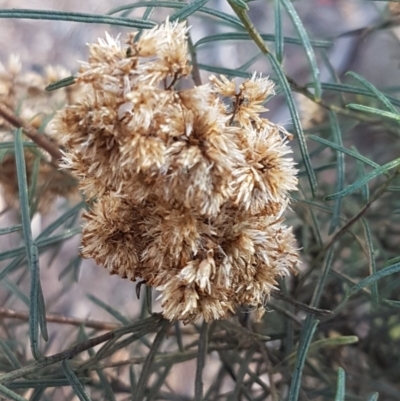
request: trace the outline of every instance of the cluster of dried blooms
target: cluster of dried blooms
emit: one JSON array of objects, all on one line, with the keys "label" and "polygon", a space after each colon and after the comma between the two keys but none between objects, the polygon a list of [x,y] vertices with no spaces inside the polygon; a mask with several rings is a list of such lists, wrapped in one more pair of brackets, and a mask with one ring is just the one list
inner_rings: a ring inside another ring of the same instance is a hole
[{"label": "cluster of dried blooms", "polygon": [[[10,111],[14,112],[25,122],[35,129],[42,132],[53,117],[56,111],[77,98],[77,88],[66,88],[60,91],[46,92],[44,87],[59,80],[63,77],[70,75],[66,70],[60,67],[47,66],[42,74],[31,72],[23,72],[21,62],[17,56],[11,56],[6,66],[0,62],[0,104],[6,106]],[[77,195],[76,182],[70,175],[59,171],[56,166],[51,164],[49,155],[34,144],[34,143],[24,136],[24,142],[29,142],[31,146],[27,147],[24,154],[29,188],[35,188],[31,201],[33,206],[42,212],[48,211],[58,196],[70,196]],[[14,135],[15,127],[8,121],[0,116],[0,183],[3,197],[9,207],[18,207],[18,186],[14,150]],[[58,140],[55,133],[46,132],[52,135],[52,139],[56,144]]]},{"label": "cluster of dried blooms", "polygon": [[255,75],[239,85],[225,78],[211,77],[208,84],[188,89],[181,89],[191,70],[187,56],[187,29],[184,24],[168,22],[145,33],[137,41],[136,34],[131,34],[125,46],[109,36],[90,46],[89,61],[82,64],[76,82],[85,88],[80,101],[58,113],[54,123],[65,148],[64,165],[79,179],[80,187],[93,203],[91,210],[84,215],[82,254],[107,268],[109,272],[133,280],[140,278],[160,292],[164,316],[171,320],[178,319],[187,322],[203,317],[207,321],[223,318],[242,304],[255,306],[259,318],[264,312],[265,302],[280,276],[287,275],[298,263],[298,255],[291,229],[284,225],[282,215],[288,204],[288,192],[296,189],[297,182],[293,159],[284,156],[292,152],[287,144],[288,135],[283,129],[260,116],[265,109],[262,104],[274,89],[270,80]]}]

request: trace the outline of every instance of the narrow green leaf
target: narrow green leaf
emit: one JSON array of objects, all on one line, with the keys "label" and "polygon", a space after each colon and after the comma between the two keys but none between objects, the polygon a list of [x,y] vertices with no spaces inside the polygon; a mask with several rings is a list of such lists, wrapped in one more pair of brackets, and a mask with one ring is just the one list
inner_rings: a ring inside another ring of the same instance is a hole
[{"label": "narrow green leaf", "polygon": [[46,390],[47,389],[43,386],[36,387],[30,398],[29,401],[42,401],[43,399],[43,395]]},{"label": "narrow green leaf", "polygon": [[366,88],[371,94],[371,96],[378,98],[385,106],[388,110],[394,114],[399,114],[397,109],[395,108],[387,97],[372,84],[369,82],[364,78],[357,74],[353,72],[348,72],[345,74],[354,78],[359,82],[366,87]]},{"label": "narrow green leaf", "polygon": [[[138,8],[146,7],[169,8],[174,8],[181,9],[187,5],[184,3],[172,1],[142,1],[140,2],[125,5],[112,9],[108,14],[110,15],[127,10],[132,10]],[[231,15],[219,11],[214,9],[205,7],[201,7],[198,11],[207,15],[215,17],[230,24],[234,25],[238,27],[243,28],[243,26],[239,19]]]},{"label": "narrow green leaf", "polygon": [[[330,75],[333,82],[339,84],[340,84],[340,79],[338,74],[334,68],[325,49],[322,49],[321,52],[322,59]],[[311,43],[315,48],[315,46],[313,43],[313,41],[311,41]]]},{"label": "narrow green leaf", "polygon": [[171,21],[177,20],[181,21],[186,19],[205,5],[208,1],[209,0],[196,0],[186,5],[180,10],[173,14],[170,18]]},{"label": "narrow green leaf", "polygon": [[396,186],[392,185],[393,186],[389,186],[386,191],[389,192],[400,192],[400,186]]},{"label": "narrow green leaf", "polygon": [[81,265],[83,260],[82,259],[80,255],[78,255],[73,258],[70,261],[67,265],[61,272],[58,277],[59,282],[60,281],[67,275],[72,271],[73,280],[78,283],[79,274]]},{"label": "narrow green leaf", "polygon": [[146,305],[147,311],[148,314],[151,315],[153,314],[153,294],[152,287],[146,285],[145,288],[145,296],[144,301]]},{"label": "narrow green leaf", "polygon": [[48,91],[52,91],[75,84],[76,80],[76,77],[72,76],[68,76],[70,77],[67,77],[57,81],[57,82],[52,83],[45,87],[45,90]]},{"label": "narrow green leaf", "polygon": [[132,401],[141,401],[144,399],[146,386],[151,373],[151,371],[154,359],[161,344],[170,327],[171,323],[165,320],[160,322],[160,328],[155,338],[151,347],[144,363],[142,369],[137,385],[137,389]]},{"label": "narrow green leaf", "polygon": [[270,61],[285,95],[287,103],[296,135],[299,142],[299,145],[305,168],[307,172],[310,185],[313,197],[317,197],[317,183],[315,174],[312,167],[311,160],[309,155],[305,138],[303,130],[301,124],[299,115],[297,110],[295,104],[290,88],[289,84],[285,75],[281,67],[275,57],[269,52],[267,55]]},{"label": "narrow green leaf", "polygon": [[0,18],[8,18],[29,19],[46,20],[67,21],[72,22],[89,23],[104,24],[121,26],[135,28],[150,29],[156,25],[154,22],[148,21],[143,21],[139,19],[124,18],[84,13],[43,10],[23,9],[12,9],[6,10],[0,10]]},{"label": "narrow green leaf", "polygon": [[[337,161],[337,175],[336,192],[339,192],[343,190],[345,183],[345,169],[344,154],[337,149],[336,155]],[[342,140],[342,134],[335,112],[329,111],[329,119],[332,130],[334,141],[339,147],[343,147]],[[333,207],[334,212],[331,220],[329,229],[328,234],[332,234],[336,229],[340,222],[340,217],[342,201],[342,198],[338,198],[335,200],[334,209]]]},{"label": "narrow green leaf", "polygon": [[[2,252],[0,252],[0,261],[1,261],[16,257],[26,256],[26,250],[25,246],[21,246],[21,247],[16,248]],[[12,270],[9,269],[15,269],[17,265],[14,264],[13,261],[0,273],[0,279],[1,279]]]},{"label": "narrow green leaf", "polygon": [[176,321],[174,325],[175,327],[176,340],[177,340],[178,347],[180,351],[180,352],[184,352],[183,340],[182,333],[180,327],[180,322],[178,321]]},{"label": "narrow green leaf", "polygon": [[32,244],[32,248],[34,256],[30,263],[31,265],[31,287],[30,292],[29,315],[29,334],[31,345],[32,353],[36,360],[41,360],[41,355],[39,349],[39,288],[40,284],[39,271],[39,264],[37,247]]},{"label": "narrow green leaf", "polygon": [[362,280],[357,284],[352,287],[349,292],[349,296],[361,290],[365,287],[377,282],[379,280],[384,277],[400,272],[400,263],[396,263],[390,266],[389,266],[382,269]]},{"label": "narrow green leaf", "polygon": [[312,222],[312,230],[314,234],[316,239],[316,243],[319,249],[322,249],[323,247],[323,242],[322,238],[321,231],[318,219],[313,209],[310,209],[309,212],[311,216]]},{"label": "narrow green leaf", "polygon": [[132,397],[133,397],[136,391],[136,378],[135,373],[133,367],[133,365],[130,365],[129,368],[129,376],[130,380],[131,392]]},{"label": "narrow green leaf", "polygon": [[3,228],[0,229],[0,236],[2,235],[6,235],[14,232],[21,231],[22,229],[22,225],[15,225],[15,226]]},{"label": "narrow green leaf", "polygon": [[28,188],[25,162],[24,149],[22,143],[22,129],[17,129],[15,135],[15,153],[20,203],[22,224],[26,250],[31,274],[30,302],[29,307],[29,334],[32,353],[36,360],[41,359],[39,348],[39,315],[44,315],[40,318],[45,321],[45,315],[44,304],[39,309],[39,294],[41,290],[39,266],[39,258],[37,246],[33,242],[31,227],[31,216],[29,203]]},{"label": "narrow green leaf", "polygon": [[[42,378],[35,380],[23,380],[19,381],[17,380],[13,382],[7,384],[8,387],[12,389],[40,388],[41,387],[47,388],[52,387],[71,386],[68,380],[64,378],[60,379],[50,379]],[[89,382],[92,380],[86,377],[82,377],[78,379],[82,382]]]},{"label": "narrow green leaf", "polygon": [[[362,88],[346,84],[345,84],[322,82],[321,85],[322,89],[347,93],[363,95],[369,97],[375,97],[369,90],[363,89]],[[387,98],[393,105],[400,106],[400,100],[389,96],[386,96]],[[305,86],[309,87],[313,85],[312,84],[308,84]]]},{"label": "narrow green leaf", "polygon": [[374,168],[378,168],[382,166],[369,159],[359,154],[360,153],[345,148],[327,140],[313,135],[308,135],[307,138],[325,145],[333,149],[350,156],[357,160],[358,160]]},{"label": "narrow green leaf", "polygon": [[333,260],[334,251],[335,247],[333,246],[331,247],[330,247],[325,257],[323,269],[320,277],[314,291],[310,306],[314,307],[318,307],[320,299],[322,295],[323,289],[330,271]]},{"label": "narrow green leaf", "polygon": [[22,367],[21,363],[19,361],[7,344],[5,340],[0,339],[0,350],[1,350],[3,354],[10,363],[13,368],[14,369],[18,369]]},{"label": "narrow green leaf", "polygon": [[194,401],[203,401],[203,381],[202,377],[208,350],[208,339],[209,327],[208,323],[204,321],[201,328],[200,335],[198,350],[197,365],[196,369],[195,384],[194,392],[195,394]]},{"label": "narrow green leaf", "polygon": [[372,394],[368,399],[368,401],[378,401],[379,393],[376,392]]},{"label": "narrow green leaf", "polygon": [[302,330],[298,349],[297,354],[297,358],[295,367],[293,372],[291,385],[290,386],[288,397],[288,401],[298,401],[301,383],[302,374],[308,350],[312,339],[319,322],[318,320],[313,321],[309,316]]},{"label": "narrow green leaf", "polygon": [[95,354],[91,350],[90,355],[93,361],[100,361],[100,360],[105,358],[109,355],[111,355],[117,350],[113,347],[118,341],[119,340],[119,336],[115,337],[109,341],[108,341],[103,345],[100,348]]},{"label": "narrow green leaf", "polygon": [[[322,60],[324,63],[330,75],[333,82],[339,84],[341,83],[339,75],[333,66],[325,49],[321,49],[320,53],[321,55]],[[340,101],[340,106],[344,108],[346,103],[345,101],[344,94],[340,92],[339,92],[338,96]]]},{"label": "narrow green leaf", "polygon": [[83,209],[87,206],[86,202],[82,201],[69,209],[41,232],[41,233],[38,237],[38,239],[43,239],[50,236],[53,232],[59,228],[66,222],[71,218],[73,217]]},{"label": "narrow green leaf", "polygon": [[[247,32],[230,32],[228,33],[223,33],[214,35],[210,35],[198,40],[194,46],[197,48],[198,47],[208,43],[213,43],[219,41],[226,41],[249,40],[253,40]],[[332,46],[332,42],[319,40],[315,40],[310,43],[315,47],[328,48]],[[302,44],[301,40],[296,38],[290,37],[281,37],[284,43],[292,44],[301,46]],[[268,34],[264,34],[260,33],[261,38],[265,41],[270,42],[276,42],[276,35]]]},{"label": "narrow green leaf", "polygon": [[[337,162],[330,162],[332,163],[327,163],[327,164],[315,167],[314,168],[314,172],[317,173],[324,171],[333,169],[333,168],[337,167]],[[304,170],[300,170],[298,173],[298,175],[299,177],[308,175],[306,174],[308,173]]]},{"label": "narrow green leaf", "polygon": [[[149,20],[153,13],[156,8],[157,7],[147,7],[143,15],[142,19],[145,20]],[[140,38],[142,35],[144,31],[143,29],[140,29],[138,33],[134,38],[134,42],[137,42]],[[127,17],[129,15],[130,11],[131,10],[127,10],[126,12],[122,14],[123,17]]]},{"label": "narrow green leaf", "polygon": [[130,320],[123,315],[118,311],[113,308],[109,305],[102,301],[98,298],[95,296],[91,294],[87,294],[87,297],[93,302],[101,308],[106,311],[111,315],[117,320],[126,325],[130,323],[131,323]]},{"label": "narrow green leaf", "polygon": [[345,378],[346,380],[345,372],[340,366],[338,369],[337,387],[336,392],[335,401],[345,401],[345,392],[346,394],[345,387]]},{"label": "narrow green leaf", "polygon": [[[240,66],[238,68],[239,71],[245,71],[249,69],[255,62],[264,57],[264,55],[262,52],[258,52],[252,57],[250,59]],[[274,92],[277,94],[278,92],[279,94],[279,90]]]},{"label": "narrow green leaf", "polygon": [[[16,258],[3,269],[0,273],[0,281],[2,281],[7,275],[8,274],[14,271],[18,268],[24,263],[26,256],[27,255],[23,255],[21,256]],[[28,299],[27,305],[29,305],[29,301]],[[21,248],[23,252],[23,250],[26,248]]]},{"label": "narrow green leaf", "polygon": [[[364,204],[367,204],[369,201],[369,197],[370,193],[369,192],[369,188],[368,184],[367,184],[362,187],[361,188],[361,192]],[[358,176],[361,180],[366,174],[365,167],[363,163],[361,161],[357,160],[356,159]],[[352,145],[352,150],[357,153],[359,153],[356,148]]]},{"label": "narrow green leaf", "polygon": [[396,121],[400,121],[400,114],[397,113],[397,114],[378,109],[371,107],[363,105],[357,104],[348,104],[346,107],[353,110],[360,111],[376,115],[378,115],[385,118],[391,119]]},{"label": "narrow green leaf", "polygon": [[6,400],[25,401],[27,401],[27,399],[21,396],[4,386],[5,385],[0,384],[0,395],[4,396]]},{"label": "narrow green leaf", "polygon": [[400,262],[400,256],[399,256],[389,259],[386,263],[385,261],[384,267],[387,267],[399,262]]},{"label": "narrow green leaf", "polygon": [[400,301],[385,299],[381,301],[383,302],[383,303],[392,307],[399,308],[400,308]]},{"label": "narrow green leaf", "polygon": [[314,51],[310,42],[310,40],[306,30],[303,25],[301,20],[294,7],[290,0],[280,0],[285,8],[293,23],[296,29],[303,44],[304,49],[310,66],[314,83],[315,97],[320,100],[322,92],[320,82],[320,74]]},{"label": "narrow green leaf", "polygon": [[19,299],[27,306],[29,306],[30,301],[28,296],[12,281],[10,279],[4,278],[1,283],[5,286]]},{"label": "narrow green leaf", "polygon": [[311,207],[327,213],[332,214],[333,212],[332,208],[329,207],[325,205],[321,205],[315,202],[304,199],[300,199],[296,197],[292,196],[293,200],[297,201],[296,202],[311,206]]},{"label": "narrow green leaf", "polygon": [[108,401],[116,401],[116,399],[114,393],[110,384],[106,376],[102,370],[96,368],[96,372],[100,380],[100,382],[103,388],[105,397],[104,399]]},{"label": "narrow green leaf", "polygon": [[31,261],[32,257],[30,253],[31,247],[33,243],[31,228],[31,221],[29,204],[28,189],[26,170],[24,151],[22,143],[22,130],[18,129],[15,133],[15,153],[17,173],[18,184],[20,203],[22,224],[24,240],[25,240],[26,250],[29,261]]},{"label": "narrow green leaf", "polygon": [[[1,143],[1,148],[2,150],[7,149],[12,149],[14,152],[15,148],[15,141],[6,141]],[[23,141],[22,144],[24,148],[35,148],[39,147],[36,145],[36,143],[25,141]]]},{"label": "narrow green leaf", "polygon": [[250,78],[251,76],[248,72],[244,72],[232,69],[220,67],[216,67],[204,64],[199,63],[198,66],[201,70],[212,72],[216,74],[227,75],[225,76],[231,77]]},{"label": "narrow green leaf", "polygon": [[281,0],[274,0],[274,10],[275,32],[275,52],[277,60],[282,65],[284,50],[284,40],[282,26]]},{"label": "narrow green leaf", "polygon": [[40,156],[36,156],[34,160],[34,162],[30,176],[30,184],[28,190],[28,194],[31,219],[36,212],[36,208],[39,200],[40,194],[36,194],[37,190],[36,191],[37,185],[37,181],[39,173],[40,162],[41,160]]},{"label": "narrow green leaf", "polygon": [[[365,218],[361,218],[361,222],[363,226],[367,244],[369,264],[369,274],[372,275],[376,274],[377,271],[376,268],[375,251],[369,226]],[[372,302],[375,307],[379,304],[379,297],[377,281],[372,284]]]},{"label": "narrow green leaf", "polygon": [[175,365],[171,362],[167,364],[166,365],[163,371],[158,375],[157,379],[154,384],[153,383],[151,387],[146,398],[146,401],[154,401],[159,398],[160,394],[160,390],[163,385],[165,384],[167,377],[170,372],[171,368]]},{"label": "narrow green leaf", "polygon": [[139,339],[144,340],[144,336],[148,334],[156,328],[154,324],[153,326],[142,329],[127,337],[122,340],[118,341],[112,341],[112,340],[108,342],[96,353],[95,360],[100,360],[108,357],[112,355],[117,351],[125,348],[129,346]]},{"label": "narrow green leaf", "polygon": [[344,197],[348,195],[353,193],[364,185],[368,182],[380,175],[384,174],[390,170],[399,166],[400,164],[400,158],[399,158],[380,167],[376,169],[369,173],[359,180],[345,188],[345,189],[339,192],[325,197],[324,200],[328,201],[336,199],[339,197]]},{"label": "narrow green leaf", "polygon": [[[48,340],[48,334],[46,316],[46,311],[45,302],[42,288],[41,283],[39,280],[38,291],[38,310],[39,326],[42,337],[47,343]],[[39,261],[39,256],[38,259]]]},{"label": "narrow green leaf", "polygon": [[38,237],[36,244],[37,245],[39,249],[44,248],[46,248],[52,245],[57,244],[76,235],[81,233],[81,227],[75,227],[75,228],[64,230],[62,233],[44,238],[40,238]]},{"label": "narrow green leaf", "polygon": [[91,401],[91,400],[84,387],[79,380],[71,368],[67,360],[63,360],[62,363],[62,367],[65,375],[75,393],[81,401]]}]

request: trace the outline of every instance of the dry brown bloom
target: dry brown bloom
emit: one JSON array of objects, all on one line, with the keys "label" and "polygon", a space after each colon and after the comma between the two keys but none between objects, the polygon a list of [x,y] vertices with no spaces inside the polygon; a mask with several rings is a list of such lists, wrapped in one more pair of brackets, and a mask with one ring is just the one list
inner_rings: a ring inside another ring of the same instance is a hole
[{"label": "dry brown bloom", "polygon": [[[30,72],[23,72],[19,57],[12,55],[6,65],[0,64],[0,104],[4,104],[12,111],[18,112],[18,116],[33,128],[42,131],[53,117],[56,111],[68,103],[76,100],[77,89],[65,88],[61,91],[49,92],[44,91],[46,86],[71,74],[61,67],[47,66],[41,74]],[[50,156],[44,151],[38,148],[31,147],[25,149],[25,158],[28,186],[32,187],[34,181],[35,191],[32,195],[31,204],[41,212],[51,211],[51,206],[58,196],[67,197],[77,197],[78,193],[75,179],[65,172],[59,171],[56,166],[52,165]],[[12,144],[14,140],[13,132],[15,128],[6,120],[0,117],[0,184],[6,203],[12,207],[18,207],[18,185],[14,152]],[[55,132],[48,132],[53,142],[57,144],[59,140]],[[28,138],[24,137],[24,141],[31,142]]]},{"label": "dry brown bloom", "polygon": [[165,318],[187,322],[203,317],[207,321],[224,318],[242,304],[252,305],[260,318],[264,312],[266,302],[279,277],[288,275],[298,262],[298,255],[292,230],[284,225],[283,214],[289,202],[289,193],[297,188],[296,171],[288,142],[289,136],[284,129],[261,117],[266,98],[274,93],[272,81],[255,74],[240,84],[223,77],[211,77],[208,84],[185,90],[176,89],[175,84],[190,73],[185,24],[166,21],[134,41],[136,34],[131,34],[125,46],[108,35],[96,44],[89,44],[89,61],[83,63],[76,81],[84,90],[79,100],[58,113],[53,126],[66,148],[63,163],[79,180],[81,189],[93,203],[91,210],[84,215],[82,254],[107,268],[110,272],[132,280],[139,278],[159,291]]}]

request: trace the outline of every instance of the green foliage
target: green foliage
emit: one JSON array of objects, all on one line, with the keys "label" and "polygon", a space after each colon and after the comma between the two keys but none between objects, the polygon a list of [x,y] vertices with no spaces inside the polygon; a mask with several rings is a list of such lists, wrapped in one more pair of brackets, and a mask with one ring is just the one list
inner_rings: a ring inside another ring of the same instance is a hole
[{"label": "green foliage", "polygon": [[[81,400],[256,400],[379,400],[400,399],[399,374],[400,346],[399,288],[400,282],[400,159],[398,86],[382,88],[352,70],[343,74],[335,70],[327,53],[336,43],[336,38],[313,38],[295,2],[284,0],[265,0],[276,23],[269,31],[251,20],[253,1],[228,0],[231,10],[220,11],[216,2],[204,0],[182,2],[151,0],[122,5],[103,15],[64,11],[1,9],[0,18],[36,19],[39,30],[41,20],[103,24],[142,30],[152,28],[168,14],[171,20],[189,20],[191,26],[210,23],[219,28],[191,44],[193,70],[243,78],[250,77],[254,64],[276,82],[276,91],[290,117],[287,129],[294,134],[295,157],[299,167],[300,190],[293,195],[292,212],[286,219],[294,227],[304,263],[295,277],[281,282],[267,305],[268,311],[260,322],[254,322],[250,311],[245,308],[229,321],[183,325],[165,321],[155,310],[151,290],[143,286],[140,307],[132,308],[132,301],[110,303],[96,287],[85,289],[84,302],[109,317],[100,320],[75,318],[49,313],[51,302],[41,279],[56,263],[42,263],[52,250],[56,255],[64,243],[80,233],[79,216],[87,204],[63,205],[59,216],[35,238],[30,227],[39,202],[35,197],[39,165],[38,156],[31,178],[26,175],[25,152],[37,150],[38,145],[23,141],[21,129],[15,129],[15,141],[1,142],[1,161],[8,153],[15,153],[21,219],[14,225],[0,228],[0,240],[16,235],[21,244],[0,250],[0,286],[5,299],[0,311],[3,326],[0,338],[0,399],[25,400],[71,399],[75,395]],[[77,249],[73,256],[63,261],[58,276],[63,289],[61,296],[69,293],[78,279],[82,260]],[[248,51],[240,66],[214,63],[208,52],[219,51],[226,44],[240,46],[244,42]],[[293,47],[300,48],[308,82],[302,83],[288,73],[287,54]],[[179,394],[169,382],[183,362],[190,366],[183,380],[187,385],[187,395]],[[380,20],[359,32],[373,36],[386,28],[392,17],[383,12]],[[311,115],[313,122],[304,128],[305,117],[298,106],[306,99],[316,108]],[[45,90],[52,91],[74,84],[75,78],[70,76],[48,86]],[[326,82],[321,81],[322,66],[326,67],[330,75]],[[378,146],[365,145],[378,132]],[[57,341],[61,334],[66,342]]]}]

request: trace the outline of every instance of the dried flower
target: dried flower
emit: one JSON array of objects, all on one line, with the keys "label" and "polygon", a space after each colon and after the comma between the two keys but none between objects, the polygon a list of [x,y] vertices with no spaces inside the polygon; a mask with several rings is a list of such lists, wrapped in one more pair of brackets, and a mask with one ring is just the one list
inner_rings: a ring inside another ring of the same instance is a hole
[{"label": "dried flower", "polygon": [[[131,34],[125,49],[118,39],[109,37],[89,46],[89,61],[82,64],[77,80],[85,89],[79,101],[59,112],[55,120],[54,128],[63,139],[65,153],[63,165],[79,178],[80,187],[93,202],[93,208],[84,215],[82,255],[87,258],[93,258],[111,272],[130,279],[140,278],[159,291],[165,318],[187,322],[203,317],[207,321],[225,317],[243,303],[255,306],[259,318],[278,277],[287,275],[299,261],[292,230],[284,225],[282,216],[289,202],[289,192],[296,190],[297,182],[293,159],[287,157],[291,150],[287,143],[289,136],[284,129],[261,117],[266,98],[274,92],[271,80],[255,75],[238,85],[224,77],[211,77],[208,84],[186,90],[175,90],[175,82],[189,74],[185,23],[167,23],[156,27],[134,42],[135,34]],[[231,105],[225,103],[226,97],[232,101]]]},{"label": "dried flower", "polygon": [[[74,102],[79,88],[65,88],[61,91],[46,92],[44,87],[71,74],[61,67],[47,66],[42,74],[30,72],[22,72],[22,66],[18,56],[11,55],[7,65],[0,64],[0,102],[12,110],[19,110],[19,117],[34,128],[42,130],[53,117],[55,112],[69,102]],[[65,172],[59,171],[55,166],[51,164],[49,155],[40,149],[29,147],[24,151],[28,183],[28,187],[36,189],[32,193],[31,204],[41,212],[48,212],[58,196],[67,197],[74,197],[79,196],[75,179]],[[0,153],[0,183],[6,203],[12,207],[18,207],[18,184],[13,146],[8,146]],[[7,120],[0,118],[0,144],[6,142],[10,145],[14,140],[13,130],[16,129]],[[53,141],[58,144],[60,142],[55,131],[48,133]],[[29,138],[24,138],[25,142],[30,142]]]}]

